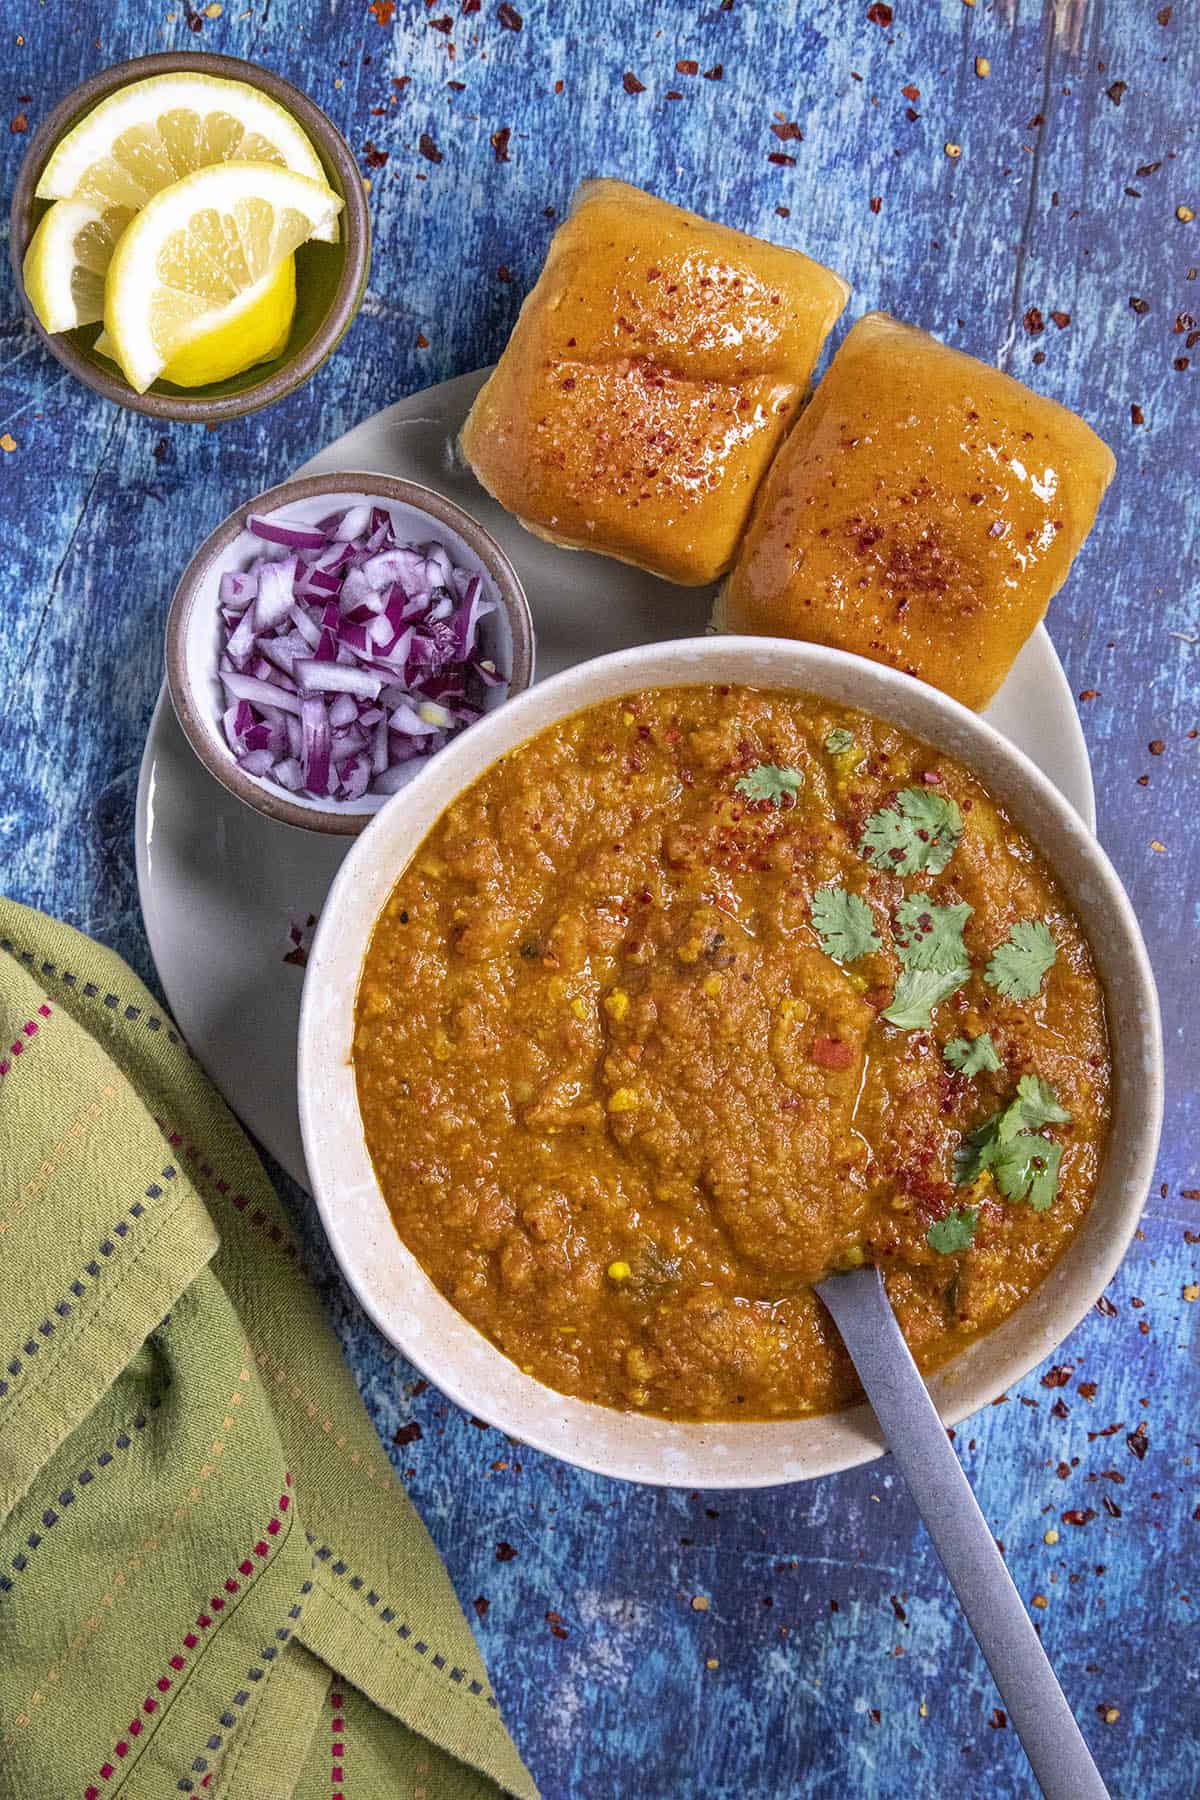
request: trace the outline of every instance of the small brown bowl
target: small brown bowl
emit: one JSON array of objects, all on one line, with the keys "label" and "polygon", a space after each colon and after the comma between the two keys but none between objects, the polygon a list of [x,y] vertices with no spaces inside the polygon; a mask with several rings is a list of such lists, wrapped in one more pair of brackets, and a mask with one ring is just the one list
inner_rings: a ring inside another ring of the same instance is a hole
[{"label": "small brown bowl", "polygon": [[[228,420],[272,404],[300,386],[331,354],[352,322],[364,293],[370,260],[370,226],[361,177],[349,146],[322,110],[300,90],[270,70],[240,59],[208,54],[167,52],[130,60],[96,74],[67,94],[39,126],[24,158],[12,200],[10,223],[10,254],[18,291],[36,332],[55,359],[90,388],[119,405],[160,418],[206,423]],[[199,73],[253,85],[289,111],[310,138],[330,186],[343,200],[337,244],[308,242],[297,251],[297,309],[287,345],[278,357],[220,382],[192,390],[160,380],[143,393],[136,393],[93,348],[100,326],[92,324],[67,333],[47,333],[34,314],[25,293],[22,266],[30,239],[49,203],[37,198],[36,187],[51,153],[62,137],[98,104],[119,89],[150,76],[185,72]]]},{"label": "small brown bowl", "polygon": [[[483,621],[482,635],[490,656],[507,679],[507,687],[490,689],[484,706],[488,714],[533,683],[534,635],[528,602],[516,572],[495,540],[459,505],[430,488],[408,480],[363,472],[335,472],[291,480],[260,494],[234,511],[199,548],[179,581],[167,620],[165,654],[167,685],[179,723],[203,766],[232,794],[268,818],[304,829],[330,834],[352,835],[362,831],[389,797],[369,793],[355,801],[312,799],[242,770],[229,747],[222,728],[223,698],[218,674],[221,634],[218,601],[220,578],[225,571],[241,569],[268,547],[245,529],[250,514],[314,523],[341,509],[364,500],[386,506],[403,531],[417,540],[444,539],[457,564],[479,573],[498,608]],[[408,765],[414,775],[441,751]]]}]

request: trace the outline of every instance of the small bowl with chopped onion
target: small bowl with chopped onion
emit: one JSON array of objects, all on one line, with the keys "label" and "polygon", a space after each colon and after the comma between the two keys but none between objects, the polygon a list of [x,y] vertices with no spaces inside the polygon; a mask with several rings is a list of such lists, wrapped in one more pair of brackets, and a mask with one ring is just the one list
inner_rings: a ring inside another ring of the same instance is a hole
[{"label": "small bowl with chopped onion", "polygon": [[324,833],[353,835],[448,742],[533,681],[534,637],[528,602],[512,565],[490,535],[456,503],[417,482],[356,471],[301,478],[267,490],[232,513],[199,548],[178,584],[166,626],[166,677],[176,716],[202,764],[229,792],[273,820]]}]

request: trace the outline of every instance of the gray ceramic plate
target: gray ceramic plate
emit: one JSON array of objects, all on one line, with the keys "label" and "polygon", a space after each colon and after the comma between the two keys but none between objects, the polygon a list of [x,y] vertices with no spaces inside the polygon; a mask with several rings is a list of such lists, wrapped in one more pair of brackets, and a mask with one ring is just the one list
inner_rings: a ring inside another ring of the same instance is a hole
[{"label": "gray ceramic plate", "polygon": [[[297,1180],[308,1185],[296,1110],[296,1039],[302,970],[282,960],[290,952],[289,925],[317,914],[349,844],[261,819],[223,790],[196,760],[164,698],[151,724],[142,764],[136,827],[139,890],[152,952],[171,1008],[197,1057],[251,1131]],[[460,377],[394,404],[355,428],[304,466],[298,474],[361,469],[414,479],[446,493],[473,514],[506,551],[524,585],[535,618],[538,675],[548,676],[601,653],[704,632],[711,600],[709,591],[676,589],[625,565],[557,549],[530,535],[481,490],[453,452],[457,432],[486,371]],[[1089,763],[1070,690],[1046,631],[1040,627],[1023,651],[986,719],[1046,773],[1090,829],[1096,819]]]}]

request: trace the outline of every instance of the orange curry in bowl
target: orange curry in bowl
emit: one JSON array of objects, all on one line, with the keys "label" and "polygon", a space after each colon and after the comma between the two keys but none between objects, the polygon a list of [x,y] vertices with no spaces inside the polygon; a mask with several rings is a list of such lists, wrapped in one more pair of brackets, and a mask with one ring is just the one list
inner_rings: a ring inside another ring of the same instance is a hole
[{"label": "orange curry in bowl", "polygon": [[879,718],[800,694],[713,685],[649,690],[592,706],[542,732],[494,765],[445,811],[400,879],[373,931],[357,995],[353,1060],[367,1147],[400,1236],[451,1303],[520,1367],[563,1394],[680,1419],[791,1417],[834,1409],[857,1397],[856,1377],[811,1284],[832,1269],[877,1261],[914,1355],[929,1370],[1008,1315],[1044,1277],[1088,1211],[1105,1145],[1111,1074],[1103,999],[1086,940],[1051,872],[1028,839],[967,768]]}]

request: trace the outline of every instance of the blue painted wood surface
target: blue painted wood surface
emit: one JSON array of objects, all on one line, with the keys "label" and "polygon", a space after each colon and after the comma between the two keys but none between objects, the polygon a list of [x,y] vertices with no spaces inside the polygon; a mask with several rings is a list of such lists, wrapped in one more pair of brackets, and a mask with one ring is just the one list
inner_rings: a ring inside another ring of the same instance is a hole
[{"label": "blue painted wood surface", "polygon": [[[1120,474],[1050,624],[1080,703],[1098,781],[1100,829],[1141,913],[1163,990],[1170,1075],[1166,1135],[1143,1230],[1109,1296],[1057,1355],[1066,1385],[1042,1371],[957,1433],[963,1459],[1110,1783],[1120,1800],[1194,1794],[1200,1597],[1194,1282],[1200,1275],[1196,991],[1200,887],[1196,439],[1200,226],[1175,215],[1199,207],[1196,1],[894,0],[891,26],[871,20],[866,1],[756,0],[623,6],[610,0],[431,1],[255,0],[193,9],[162,0],[7,0],[0,29],[0,157],[10,190],[29,128],[80,78],[109,62],[166,47],[207,48],[266,61],[306,87],[345,131],[370,178],[377,256],[363,312],[332,364],[277,409],[215,431],[159,426],[85,393],[47,357],[23,322],[7,271],[0,300],[0,840],[5,888],[116,945],[152,982],[132,871],[132,812],[138,759],[161,671],[161,628],[176,572],[225,511],[385,402],[496,356],[578,177],[609,171],[829,261],[855,283],[851,313],[883,305],[994,361],[1082,411],[1117,450]],[[333,1315],[385,1440],[409,1426],[392,1456],[439,1544],[478,1632],[513,1729],[548,1796],[635,1797],[1029,1795],[1029,1774],[891,1463],[787,1491],[718,1496],[641,1491],[575,1472],[503,1440],[424,1389],[349,1304],[299,1195],[290,1193]]]}]

